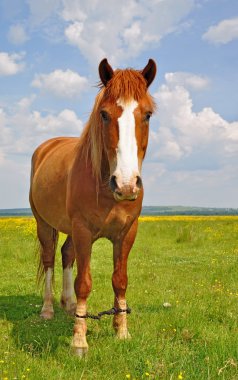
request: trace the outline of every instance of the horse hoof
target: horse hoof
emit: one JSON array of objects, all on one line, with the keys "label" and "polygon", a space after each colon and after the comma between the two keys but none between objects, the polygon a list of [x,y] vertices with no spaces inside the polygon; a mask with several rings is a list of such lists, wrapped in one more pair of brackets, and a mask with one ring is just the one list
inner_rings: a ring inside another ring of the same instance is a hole
[{"label": "horse hoof", "polygon": [[72,315],[74,316],[76,311],[76,303],[72,303],[72,305],[70,305],[70,307],[66,309],[65,310],[67,314]]},{"label": "horse hoof", "polygon": [[61,308],[63,308],[67,314],[71,315],[75,315],[76,310],[76,306],[77,304],[73,302],[72,303],[67,305],[64,301],[61,300],[60,304]]},{"label": "horse hoof", "polygon": [[116,338],[120,340],[132,339],[131,338],[131,337],[130,333],[126,330],[121,330],[123,331],[118,331],[116,335]]},{"label": "horse hoof", "polygon": [[76,312],[76,303],[72,303],[69,307],[64,310],[70,315],[74,316]]},{"label": "horse hoof", "polygon": [[80,358],[81,358],[85,357],[88,352],[88,348],[86,347],[81,347],[83,348],[77,347],[73,347],[74,354]]},{"label": "horse hoof", "polygon": [[42,311],[40,315],[40,317],[46,320],[50,320],[53,319],[54,315],[54,312],[52,311]]}]

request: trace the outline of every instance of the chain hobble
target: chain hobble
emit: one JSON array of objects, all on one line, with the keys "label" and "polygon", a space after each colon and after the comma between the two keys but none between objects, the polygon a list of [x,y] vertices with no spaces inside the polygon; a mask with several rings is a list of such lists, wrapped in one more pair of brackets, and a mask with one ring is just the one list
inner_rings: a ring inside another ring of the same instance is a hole
[{"label": "chain hobble", "polygon": [[128,314],[132,313],[131,312],[131,308],[127,307],[128,308],[124,309],[114,307],[110,309],[105,311],[100,312],[96,315],[90,314],[91,313],[86,313],[86,314],[81,316],[77,314],[75,314],[76,319],[77,318],[81,318],[85,319],[89,318],[91,319],[100,320],[102,316],[107,315],[114,315],[119,314],[124,312]]}]

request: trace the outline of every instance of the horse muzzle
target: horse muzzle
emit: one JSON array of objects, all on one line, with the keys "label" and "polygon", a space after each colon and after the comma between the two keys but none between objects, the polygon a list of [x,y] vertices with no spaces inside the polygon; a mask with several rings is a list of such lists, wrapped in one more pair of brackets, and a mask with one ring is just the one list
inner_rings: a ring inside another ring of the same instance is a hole
[{"label": "horse muzzle", "polygon": [[137,176],[132,180],[129,183],[123,184],[120,183],[115,175],[114,175],[112,176],[111,176],[109,184],[110,188],[113,193],[114,199],[117,201],[121,201],[126,200],[133,201],[137,199],[139,193],[142,186],[142,180],[140,176]]}]

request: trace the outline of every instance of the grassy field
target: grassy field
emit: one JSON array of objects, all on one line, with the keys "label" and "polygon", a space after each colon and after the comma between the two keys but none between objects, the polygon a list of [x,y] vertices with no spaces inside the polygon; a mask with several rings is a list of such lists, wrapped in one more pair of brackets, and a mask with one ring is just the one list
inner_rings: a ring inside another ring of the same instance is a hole
[{"label": "grassy field", "polygon": [[[0,218],[0,254],[1,266],[0,297],[0,373],[1,379],[97,380],[150,379],[164,380],[171,379],[202,380],[219,379],[234,380],[238,378],[238,217],[146,217],[141,219],[137,239],[129,259],[129,282],[127,299],[133,313],[128,317],[131,336],[131,341],[116,341],[112,327],[112,317],[104,317],[100,322],[88,320],[88,341],[90,350],[88,356],[81,360],[71,354],[70,345],[74,320],[63,312],[58,306],[61,288],[61,257],[58,251],[55,275],[55,318],[51,321],[42,321],[39,316],[42,301],[41,292],[37,290],[35,277],[37,264],[34,221],[30,218]],[[105,240],[99,240],[94,246],[92,260],[93,290],[89,299],[89,312],[94,313],[111,308],[113,300],[113,294],[111,286],[112,262],[111,244]],[[164,307],[164,303],[169,303],[171,307]],[[61,236],[60,244],[65,237]]]}]

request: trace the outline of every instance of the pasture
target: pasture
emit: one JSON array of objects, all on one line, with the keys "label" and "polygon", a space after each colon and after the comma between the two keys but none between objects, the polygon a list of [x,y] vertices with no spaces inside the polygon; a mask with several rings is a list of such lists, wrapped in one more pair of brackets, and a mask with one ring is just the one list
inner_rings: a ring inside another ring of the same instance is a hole
[{"label": "pasture", "polygon": [[[58,247],[55,275],[55,318],[50,321],[43,321],[39,316],[42,303],[41,291],[36,287],[36,272],[37,264],[35,234],[35,224],[33,218],[0,218],[0,258],[1,262],[0,305],[1,320],[0,333],[0,372],[2,380],[19,379],[29,379],[114,380],[132,379],[183,380],[215,380],[219,379],[234,380],[238,378],[238,217],[145,217],[140,219],[138,235],[128,261],[129,284],[127,294],[127,301],[133,312],[128,317],[132,339],[127,341],[116,341],[112,327],[112,317],[106,316],[99,321],[88,320],[88,332],[89,352],[85,360],[72,356],[70,346],[74,320],[58,307],[61,288],[61,255]],[[109,241],[102,239],[93,245],[92,263],[93,289],[89,298],[88,311],[94,314],[112,307],[113,301],[113,293],[111,285],[112,265],[112,248]],[[64,241],[61,235],[59,245]]]}]

